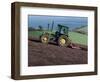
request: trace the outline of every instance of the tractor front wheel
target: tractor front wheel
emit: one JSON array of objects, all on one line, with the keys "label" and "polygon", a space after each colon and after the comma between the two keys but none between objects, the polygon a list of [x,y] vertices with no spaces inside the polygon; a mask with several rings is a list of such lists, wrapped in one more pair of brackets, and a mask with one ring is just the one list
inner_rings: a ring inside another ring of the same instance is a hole
[{"label": "tractor front wheel", "polygon": [[41,36],[41,42],[47,44],[49,41],[49,35],[45,34]]},{"label": "tractor front wheel", "polygon": [[61,46],[68,46],[70,43],[70,41],[68,37],[64,35],[61,35],[58,39],[58,45]]}]

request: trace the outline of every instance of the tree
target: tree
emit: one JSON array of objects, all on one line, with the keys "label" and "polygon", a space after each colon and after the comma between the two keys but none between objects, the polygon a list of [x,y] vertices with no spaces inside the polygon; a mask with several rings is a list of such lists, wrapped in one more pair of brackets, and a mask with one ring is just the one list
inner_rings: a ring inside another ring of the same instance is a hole
[{"label": "tree", "polygon": [[28,31],[35,31],[36,29],[32,27],[28,27]]},{"label": "tree", "polygon": [[42,29],[44,28],[40,25],[38,26],[40,31],[44,30]]}]

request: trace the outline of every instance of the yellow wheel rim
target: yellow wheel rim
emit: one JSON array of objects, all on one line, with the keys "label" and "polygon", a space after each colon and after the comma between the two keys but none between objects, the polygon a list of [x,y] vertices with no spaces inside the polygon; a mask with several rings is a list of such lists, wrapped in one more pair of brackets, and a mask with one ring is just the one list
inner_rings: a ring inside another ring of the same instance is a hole
[{"label": "yellow wheel rim", "polygon": [[61,39],[60,42],[60,44],[64,45],[66,42],[66,40],[65,39]]},{"label": "yellow wheel rim", "polygon": [[42,39],[45,41],[47,41],[47,38],[45,37]]},{"label": "yellow wheel rim", "polygon": [[46,43],[48,39],[46,38],[48,37],[43,37],[42,42]]}]

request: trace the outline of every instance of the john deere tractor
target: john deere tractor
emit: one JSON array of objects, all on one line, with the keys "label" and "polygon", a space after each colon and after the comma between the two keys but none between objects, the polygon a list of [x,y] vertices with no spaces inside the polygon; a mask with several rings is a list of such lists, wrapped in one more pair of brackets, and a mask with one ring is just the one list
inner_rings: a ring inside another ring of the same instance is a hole
[{"label": "john deere tractor", "polygon": [[[40,39],[42,43],[48,44],[50,41],[54,41],[55,42],[60,46],[68,46],[70,44],[70,40],[68,35],[68,31],[69,27],[59,24],[57,26],[58,30],[57,31],[53,33],[54,32],[45,32],[41,35]],[[53,24],[52,26],[52,31],[53,29]]]}]

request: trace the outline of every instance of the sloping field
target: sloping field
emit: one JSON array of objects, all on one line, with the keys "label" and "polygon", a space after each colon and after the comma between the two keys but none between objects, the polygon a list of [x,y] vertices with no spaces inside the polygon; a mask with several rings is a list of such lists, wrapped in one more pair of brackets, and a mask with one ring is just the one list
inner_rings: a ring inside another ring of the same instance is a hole
[{"label": "sloping field", "polygon": [[[39,38],[37,41],[37,37],[38,39],[39,37],[43,32],[39,31],[30,31],[28,34],[29,38],[30,37],[32,38],[28,39],[28,66],[42,66],[57,65],[65,65],[80,64],[87,64],[88,62],[87,63],[88,59],[87,50],[79,49],[73,49],[69,47],[61,47],[56,44],[52,43],[45,45],[47,44],[42,44],[39,40]],[[69,32],[70,40],[71,38],[72,42],[80,44],[84,44],[85,45],[87,43],[86,38],[87,40],[87,36],[82,34],[73,32]]]}]

